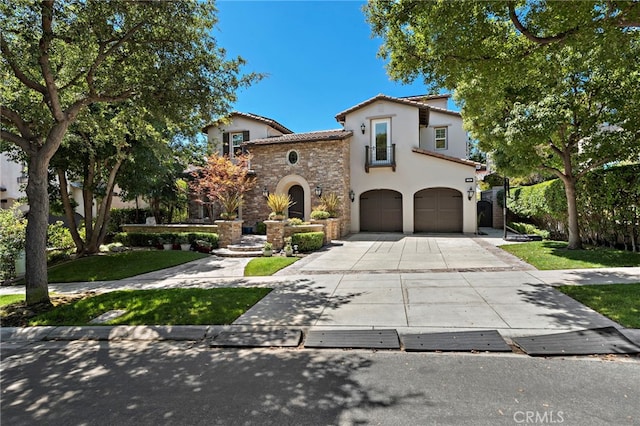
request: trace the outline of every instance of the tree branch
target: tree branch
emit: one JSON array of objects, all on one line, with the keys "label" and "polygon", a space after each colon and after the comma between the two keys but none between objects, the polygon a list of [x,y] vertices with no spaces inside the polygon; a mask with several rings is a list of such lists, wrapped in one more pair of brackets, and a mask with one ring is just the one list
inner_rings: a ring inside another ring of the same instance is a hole
[{"label": "tree branch", "polygon": [[30,152],[31,147],[28,141],[22,137],[11,132],[6,131],[3,128],[0,132],[0,139],[8,141],[14,143],[26,152]]},{"label": "tree branch", "polygon": [[523,34],[526,38],[535,43],[541,45],[545,45],[563,41],[568,36],[578,30],[578,26],[553,36],[545,37],[541,37],[537,36],[528,30],[522,23],[518,17],[515,10],[515,2],[509,0],[508,7],[509,15],[510,19],[518,31]]},{"label": "tree branch", "polygon": [[3,54],[13,72],[14,76],[27,87],[34,90],[38,92],[46,95],[47,92],[46,87],[34,81],[29,78],[19,69],[17,65],[13,60],[13,53],[9,47],[4,37],[0,37],[0,47]]},{"label": "tree branch", "polygon": [[89,93],[93,94],[93,85],[95,73],[107,57],[114,52],[125,43],[132,38],[135,33],[144,25],[144,21],[139,23],[126,32],[118,41],[113,44],[105,51],[104,48],[106,46],[105,42],[100,44],[100,51],[90,68],[86,77],[86,81],[89,87]]},{"label": "tree branch", "polygon": [[[17,137],[27,145],[25,146],[13,140],[11,141],[17,144],[26,151],[28,151],[28,147],[31,142],[37,139],[27,124],[20,116],[18,113],[9,109],[4,106],[0,107],[0,115],[15,125],[20,133],[21,133],[22,137],[15,135]],[[3,139],[6,132],[8,135],[12,133],[3,130]]]},{"label": "tree branch", "polygon": [[51,42],[54,37],[52,26],[53,20],[53,0],[44,0],[42,3],[42,18],[41,22],[43,33],[39,43],[40,55],[38,61],[41,67],[46,86],[46,92],[45,96],[48,101],[50,108],[55,119],[60,122],[65,120],[65,115],[61,106],[55,81],[49,62],[49,50]]}]

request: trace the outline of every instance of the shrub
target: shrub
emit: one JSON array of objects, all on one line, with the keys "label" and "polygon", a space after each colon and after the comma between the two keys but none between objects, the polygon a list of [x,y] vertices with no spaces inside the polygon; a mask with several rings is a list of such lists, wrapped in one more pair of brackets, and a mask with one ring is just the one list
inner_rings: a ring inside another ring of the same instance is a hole
[{"label": "shrub", "polygon": [[162,243],[161,241],[173,242],[173,241],[186,239],[188,243],[192,244],[199,240],[208,242],[213,248],[217,248],[218,244],[218,235],[214,233],[130,233],[123,233],[115,234],[114,242],[118,242],[128,246],[141,247],[155,247]]},{"label": "shrub", "polygon": [[276,193],[274,194],[269,194],[267,200],[267,204],[273,213],[280,215],[284,214],[286,210],[290,207],[295,204],[291,199],[289,194]]},{"label": "shrub", "polygon": [[320,249],[323,245],[324,239],[324,232],[309,232],[307,233],[297,233],[292,235],[292,244],[298,246],[298,251],[303,252],[308,252]]},{"label": "shrub", "polygon": [[311,218],[317,220],[322,220],[327,219],[330,217],[330,213],[326,211],[322,210],[315,210],[311,212]]},{"label": "shrub", "polygon": [[298,218],[291,218],[289,219],[288,220],[288,225],[293,226],[298,226],[303,224],[304,222],[302,219]]},{"label": "shrub", "polygon": [[509,224],[509,226],[518,232],[522,234],[532,235],[538,235],[544,239],[548,239],[550,234],[549,231],[543,230],[538,229],[535,225],[527,223],[517,222]]},{"label": "shrub", "polygon": [[[124,209],[110,209],[110,215],[109,224],[107,229],[107,233],[112,235],[122,231],[121,226],[123,224],[143,224],[146,222],[146,218],[153,216],[153,212],[149,209],[122,208]],[[166,211],[161,211],[161,215],[164,219],[167,215]]]},{"label": "shrub", "polygon": [[64,249],[73,248],[75,244],[72,237],[69,229],[65,227],[62,221],[57,221],[57,222],[48,226],[47,233],[47,247],[50,248]]},{"label": "shrub", "polygon": [[267,229],[266,224],[263,222],[257,222],[256,224],[255,233],[259,235],[266,235]]},{"label": "shrub", "polygon": [[11,209],[0,209],[0,280],[2,281],[11,279],[15,277],[15,263],[20,253],[25,247],[26,231],[27,221],[16,207]]},{"label": "shrub", "polygon": [[340,198],[334,193],[322,194],[321,201],[325,209],[329,213],[329,217],[337,217],[340,205]]}]

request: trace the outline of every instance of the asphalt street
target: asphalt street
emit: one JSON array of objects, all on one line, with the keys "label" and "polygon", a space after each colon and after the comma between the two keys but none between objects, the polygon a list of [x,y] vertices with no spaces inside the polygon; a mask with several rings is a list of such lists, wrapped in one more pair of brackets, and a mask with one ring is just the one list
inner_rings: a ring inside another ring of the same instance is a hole
[{"label": "asphalt street", "polygon": [[16,349],[2,360],[2,410],[0,422],[4,425],[250,425],[353,425],[368,424],[391,425],[506,425],[517,424],[620,425],[640,423],[640,362],[637,357],[535,358],[519,355],[408,353],[393,351],[247,349],[211,349],[206,343],[172,342],[54,341],[36,342]]}]

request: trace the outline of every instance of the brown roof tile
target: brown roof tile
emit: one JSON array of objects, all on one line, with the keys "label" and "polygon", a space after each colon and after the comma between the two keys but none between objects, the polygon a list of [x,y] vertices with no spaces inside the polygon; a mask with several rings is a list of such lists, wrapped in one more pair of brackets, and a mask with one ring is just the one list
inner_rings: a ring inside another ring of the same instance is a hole
[{"label": "brown roof tile", "polygon": [[[266,117],[251,113],[246,113],[242,112],[234,111],[228,117],[239,116],[255,120],[256,121],[262,122],[281,132],[285,134],[290,134],[294,132],[275,120]],[[210,127],[221,125],[220,120],[207,125],[202,129],[202,133],[206,133]]]},{"label": "brown roof tile", "polygon": [[380,94],[376,96],[360,103],[337,114],[335,117],[338,122],[344,122],[347,114],[357,110],[377,101],[384,100],[415,107],[420,110],[420,124],[427,124],[428,118],[428,111],[431,110],[452,115],[461,116],[460,113],[432,106],[425,103],[422,101],[424,100],[448,97],[450,95],[435,95],[413,96],[404,98],[388,96],[389,95]]},{"label": "brown roof tile", "polygon": [[343,140],[351,136],[353,132],[340,129],[335,130],[320,131],[288,134],[280,136],[260,139],[254,139],[244,143],[246,145],[263,145],[284,143],[307,142],[322,141],[339,140]]},{"label": "brown roof tile", "polygon": [[469,160],[461,159],[429,151],[419,148],[413,148],[412,151],[416,153],[433,157],[462,164],[464,165],[471,166],[475,168],[477,163],[473,161]]}]

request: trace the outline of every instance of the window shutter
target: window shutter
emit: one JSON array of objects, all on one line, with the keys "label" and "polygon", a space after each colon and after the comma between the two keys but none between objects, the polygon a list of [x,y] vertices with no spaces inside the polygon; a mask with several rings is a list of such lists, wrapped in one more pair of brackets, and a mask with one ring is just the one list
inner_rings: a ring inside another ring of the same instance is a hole
[{"label": "window shutter", "polygon": [[223,149],[222,151],[223,155],[229,155],[229,134],[228,132],[224,132],[223,135]]},{"label": "window shutter", "polygon": [[250,139],[250,135],[249,131],[245,131],[241,132],[243,133],[243,142],[245,142],[249,140]]}]

